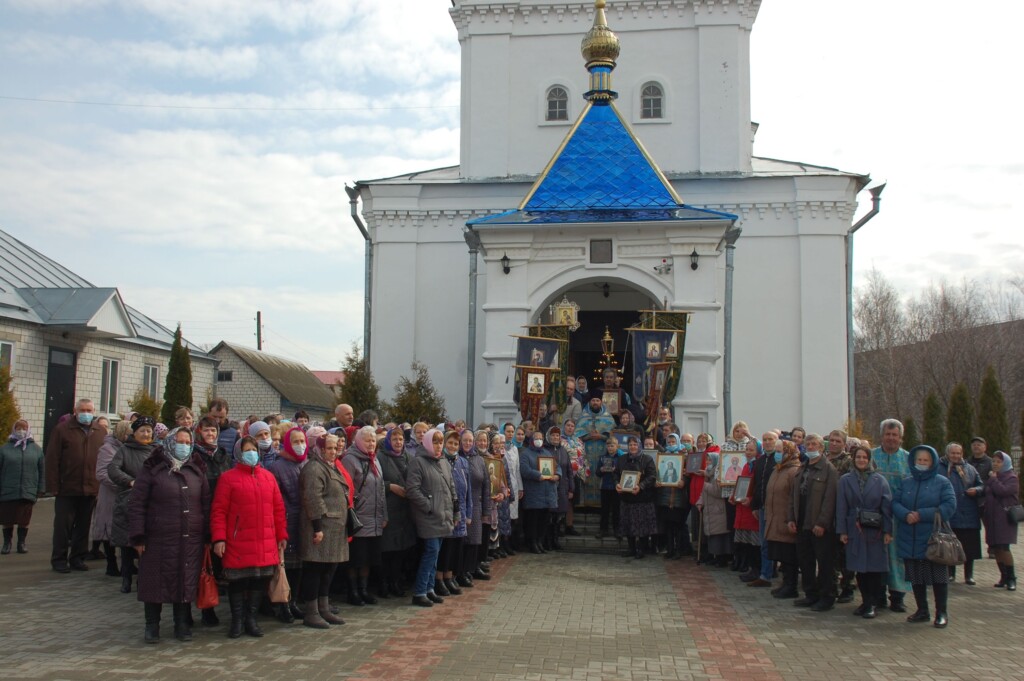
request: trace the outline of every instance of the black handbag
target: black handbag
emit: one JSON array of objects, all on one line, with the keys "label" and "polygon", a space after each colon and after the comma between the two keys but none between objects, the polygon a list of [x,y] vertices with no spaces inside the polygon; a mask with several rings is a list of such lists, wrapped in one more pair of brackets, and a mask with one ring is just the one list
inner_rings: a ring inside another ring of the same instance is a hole
[{"label": "black handbag", "polygon": [[862,509],[858,511],[857,520],[862,529],[880,529],[882,526],[883,517],[880,511],[870,511]]},{"label": "black handbag", "polygon": [[352,537],[360,530],[362,529],[364,525],[359,519],[354,507],[349,507],[347,513],[346,530],[347,536]]},{"label": "black handbag", "polygon": [[1006,509],[1009,521],[1014,524],[1018,524],[1024,521],[1024,506],[1019,504],[1014,506],[1008,507]]}]

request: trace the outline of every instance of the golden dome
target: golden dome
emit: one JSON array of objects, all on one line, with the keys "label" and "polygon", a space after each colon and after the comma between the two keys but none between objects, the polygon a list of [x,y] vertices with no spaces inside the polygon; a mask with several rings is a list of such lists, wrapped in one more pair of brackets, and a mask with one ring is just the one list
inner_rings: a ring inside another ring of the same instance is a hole
[{"label": "golden dome", "polygon": [[605,0],[596,0],[594,24],[590,31],[584,36],[581,46],[581,52],[588,65],[592,63],[604,63],[613,66],[620,52],[620,46],[619,39],[608,27],[604,9],[606,5]]}]

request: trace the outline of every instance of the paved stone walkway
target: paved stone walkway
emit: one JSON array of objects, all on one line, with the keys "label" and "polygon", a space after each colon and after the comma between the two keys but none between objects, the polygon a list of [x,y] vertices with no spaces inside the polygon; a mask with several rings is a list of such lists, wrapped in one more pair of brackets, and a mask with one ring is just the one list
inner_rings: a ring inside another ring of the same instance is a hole
[{"label": "paved stone walkway", "polygon": [[135,597],[118,593],[119,579],[103,576],[102,562],[92,562],[90,572],[61,575],[49,571],[48,556],[52,502],[40,502],[26,555],[0,556],[0,679],[182,679],[210,681],[256,679],[449,679],[605,681],[719,680],[770,681],[786,679],[967,681],[1024,679],[1024,646],[1019,645],[1024,617],[1024,594],[990,588],[997,577],[993,560],[981,561],[977,569],[978,587],[951,586],[950,628],[938,631],[929,624],[908,625],[902,616],[887,612],[872,622],[850,616],[854,603],[818,615],[771,598],[766,589],[748,589],[730,571],[652,557],[639,561],[604,555],[558,554],[551,556],[522,555],[494,563],[494,579],[427,611],[392,598],[375,607],[341,608],[348,624],[324,632],[264,620],[265,639],[226,639],[225,628],[194,627],[195,641],[181,645],[170,636],[169,612],[164,615],[164,640],[156,647],[142,644],[142,609]]}]

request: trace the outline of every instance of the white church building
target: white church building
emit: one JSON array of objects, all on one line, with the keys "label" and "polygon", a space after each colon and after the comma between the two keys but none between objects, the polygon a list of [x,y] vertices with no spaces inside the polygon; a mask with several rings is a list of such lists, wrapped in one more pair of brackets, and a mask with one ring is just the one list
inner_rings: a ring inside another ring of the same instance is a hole
[{"label": "white church building", "polygon": [[[726,433],[726,418],[745,419],[754,430],[800,424],[824,430],[841,425],[847,417],[846,238],[866,176],[820,166],[756,157],[750,111],[750,36],[761,0],[648,0],[581,2],[455,0],[450,11],[462,49],[460,165],[356,183],[372,248],[370,362],[376,380],[387,393],[414,360],[426,364],[452,415],[471,422],[512,420],[516,414],[510,368],[515,359],[514,335],[547,320],[548,306],[565,298],[580,305],[580,329],[570,336],[570,372],[592,377],[606,325],[615,339],[616,356],[627,363],[625,329],[639,320],[639,310],[689,311],[681,383],[672,404],[676,422],[687,432]],[[735,259],[728,277],[729,250]]]}]

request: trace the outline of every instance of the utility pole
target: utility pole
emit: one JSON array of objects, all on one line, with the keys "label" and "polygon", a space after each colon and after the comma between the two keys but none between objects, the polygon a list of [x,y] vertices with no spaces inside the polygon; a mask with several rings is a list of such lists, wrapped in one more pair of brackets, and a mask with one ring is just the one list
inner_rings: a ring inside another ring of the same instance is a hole
[{"label": "utility pole", "polygon": [[261,311],[257,311],[256,316],[256,329],[257,349],[262,352],[262,315]]}]

